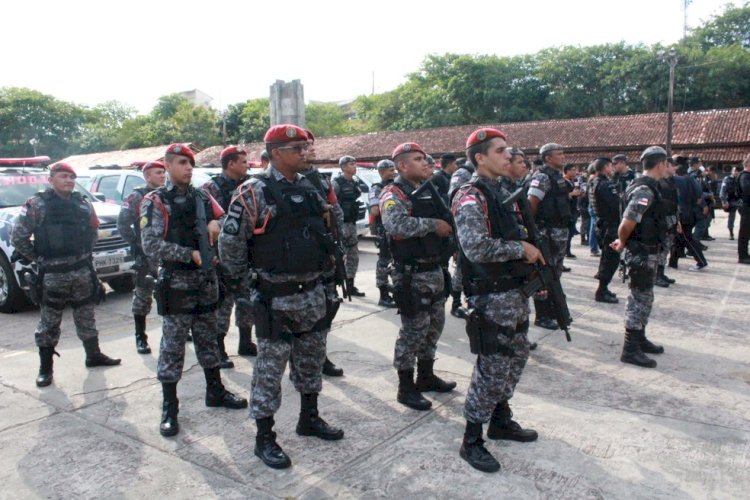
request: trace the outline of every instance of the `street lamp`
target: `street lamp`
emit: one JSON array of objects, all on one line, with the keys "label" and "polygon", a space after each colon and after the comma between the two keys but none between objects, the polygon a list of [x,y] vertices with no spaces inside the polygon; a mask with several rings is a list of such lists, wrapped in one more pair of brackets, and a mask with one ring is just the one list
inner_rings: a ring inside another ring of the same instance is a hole
[{"label": "street lamp", "polygon": [[662,62],[667,62],[670,68],[669,79],[668,108],[667,134],[666,141],[666,150],[669,156],[671,153],[672,138],[673,122],[673,109],[674,83],[675,69],[678,59],[676,52],[674,48],[670,48],[668,52],[661,50],[657,52],[657,58]]}]

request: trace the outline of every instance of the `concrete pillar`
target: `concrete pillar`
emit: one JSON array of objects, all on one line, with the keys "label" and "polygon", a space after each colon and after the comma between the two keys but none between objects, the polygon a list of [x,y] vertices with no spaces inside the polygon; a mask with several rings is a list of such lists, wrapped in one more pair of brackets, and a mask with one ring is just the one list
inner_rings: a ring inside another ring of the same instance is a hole
[{"label": "concrete pillar", "polygon": [[294,80],[290,82],[286,82],[278,80],[270,86],[270,121],[272,126],[279,124],[288,123],[297,125],[301,127],[305,127],[305,110],[303,86],[299,80]]}]

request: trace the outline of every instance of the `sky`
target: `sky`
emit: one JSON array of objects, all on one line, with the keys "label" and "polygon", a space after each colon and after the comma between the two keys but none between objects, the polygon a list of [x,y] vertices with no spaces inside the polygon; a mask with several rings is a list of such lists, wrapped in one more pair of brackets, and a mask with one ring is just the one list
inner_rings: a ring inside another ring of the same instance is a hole
[{"label": "sky", "polygon": [[[262,2],[217,0],[127,0],[84,1],[4,0],[0,8],[0,86],[28,87],[77,104],[91,106],[114,99],[147,113],[162,95],[198,88],[212,97],[216,110],[247,99],[267,97],[273,81],[301,79],[306,101],[345,101],[373,91],[377,93],[395,89],[409,73],[417,70],[426,55],[447,53],[513,55],[534,53],[543,48],[565,45],[583,46],[623,41],[633,44],[677,43],[683,34],[683,0],[585,0],[460,1],[434,0],[322,1],[277,0]],[[739,0],[692,0],[688,8],[688,26],[697,26],[728,3],[740,4]]]}]

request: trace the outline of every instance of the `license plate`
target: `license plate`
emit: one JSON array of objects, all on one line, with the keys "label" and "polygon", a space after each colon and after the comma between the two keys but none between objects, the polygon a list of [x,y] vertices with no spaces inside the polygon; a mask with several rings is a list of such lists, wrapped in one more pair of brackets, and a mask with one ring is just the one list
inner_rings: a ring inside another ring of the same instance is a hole
[{"label": "license plate", "polygon": [[124,262],[124,255],[120,254],[116,254],[112,255],[109,255],[97,257],[95,258],[94,263],[95,268],[98,269],[111,266],[117,266]]}]

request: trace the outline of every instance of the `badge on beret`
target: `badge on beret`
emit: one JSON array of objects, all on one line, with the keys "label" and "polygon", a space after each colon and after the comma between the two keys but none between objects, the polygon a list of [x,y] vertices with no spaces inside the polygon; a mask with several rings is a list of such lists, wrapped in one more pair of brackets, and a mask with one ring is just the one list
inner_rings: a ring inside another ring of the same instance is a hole
[{"label": "badge on beret", "polygon": [[480,130],[477,135],[477,139],[480,141],[484,141],[485,140],[487,135],[485,131],[484,130]]},{"label": "badge on beret", "polygon": [[173,153],[179,154],[181,151],[181,146],[178,145],[173,148]]},{"label": "badge on beret", "polygon": [[286,136],[290,138],[292,138],[296,137],[297,133],[295,129],[291,127],[288,127],[286,130]]},{"label": "badge on beret", "polygon": [[408,152],[411,150],[411,145],[409,144],[405,144],[403,147],[403,151]]}]

